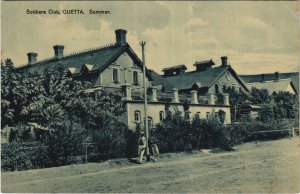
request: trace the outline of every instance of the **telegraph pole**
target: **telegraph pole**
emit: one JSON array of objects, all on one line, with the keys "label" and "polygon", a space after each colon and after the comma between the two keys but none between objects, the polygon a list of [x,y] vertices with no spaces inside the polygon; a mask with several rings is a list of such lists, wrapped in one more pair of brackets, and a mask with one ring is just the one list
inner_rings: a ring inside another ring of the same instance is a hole
[{"label": "telegraph pole", "polygon": [[144,47],[146,43],[145,41],[141,41],[140,44],[142,48],[142,53],[143,71],[143,78],[144,96],[144,104],[145,120],[144,118],[145,126],[144,124],[145,128],[146,144],[146,150],[147,162],[150,162],[150,155],[148,143],[149,138],[148,125],[147,107],[147,96],[146,79],[146,73],[145,60]]}]

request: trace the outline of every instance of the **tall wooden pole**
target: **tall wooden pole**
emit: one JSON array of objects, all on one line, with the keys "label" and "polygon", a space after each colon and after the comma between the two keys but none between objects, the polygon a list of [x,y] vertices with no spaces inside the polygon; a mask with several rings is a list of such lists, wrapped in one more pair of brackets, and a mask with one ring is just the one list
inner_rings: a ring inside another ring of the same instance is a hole
[{"label": "tall wooden pole", "polygon": [[146,75],[145,58],[145,50],[144,48],[146,43],[145,41],[141,41],[140,44],[142,48],[142,53],[143,71],[143,78],[144,96],[144,104],[145,120],[144,118],[145,126],[144,124],[145,128],[146,144],[146,148],[147,162],[151,161],[150,160],[150,155],[148,143],[149,138],[148,125],[147,105],[147,94],[146,79]]}]

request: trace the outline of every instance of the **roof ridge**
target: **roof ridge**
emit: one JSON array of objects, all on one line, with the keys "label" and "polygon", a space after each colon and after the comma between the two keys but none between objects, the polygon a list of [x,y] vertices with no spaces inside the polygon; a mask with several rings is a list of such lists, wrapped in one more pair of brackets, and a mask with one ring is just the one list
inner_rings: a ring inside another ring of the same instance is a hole
[{"label": "roof ridge", "polygon": [[258,81],[245,83],[247,84],[262,83],[271,82],[275,82],[288,81],[292,81],[292,79],[290,78],[284,78],[283,79],[275,80],[273,79],[269,80],[265,80],[264,82]]},{"label": "roof ridge", "polygon": [[[103,49],[104,51],[104,49],[108,49],[108,48],[116,46],[114,43],[110,43],[112,44],[108,44],[98,47],[96,47],[85,49],[78,51],[74,51],[70,53],[66,54],[61,58],[58,60],[63,59],[69,57],[76,56],[76,55],[85,53],[95,51],[99,51]],[[53,57],[50,57],[42,59],[31,65],[31,66],[40,65],[41,63],[55,59],[56,59],[54,55]],[[15,68],[19,68],[17,69],[25,67],[29,64],[27,63],[25,64],[23,64],[18,67]]]},{"label": "roof ridge", "polygon": [[[238,76],[261,76],[262,74],[267,75],[274,75],[274,73],[262,73],[258,74],[241,74]],[[279,71],[279,74],[299,74],[299,72],[284,72],[280,73]]]}]

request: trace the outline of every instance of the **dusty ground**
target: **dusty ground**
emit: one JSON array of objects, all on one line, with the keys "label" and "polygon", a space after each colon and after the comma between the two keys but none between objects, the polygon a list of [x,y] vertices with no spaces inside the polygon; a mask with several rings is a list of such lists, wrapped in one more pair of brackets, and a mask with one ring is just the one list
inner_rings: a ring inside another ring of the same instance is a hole
[{"label": "dusty ground", "polygon": [[2,192],[45,192],[49,193],[60,192],[76,193],[93,192],[182,192],[224,192],[229,193],[244,192],[248,192],[263,193],[261,192],[295,193],[299,193],[300,159],[300,148],[299,138],[262,142],[261,141],[259,146],[255,143],[249,143],[238,146],[234,152],[211,153],[195,152],[193,154],[179,153],[165,154],[158,158],[156,163],[148,163],[140,165],[131,163],[125,159],[108,161],[103,163],[93,163],[55,168],[17,172],[2,173]]}]

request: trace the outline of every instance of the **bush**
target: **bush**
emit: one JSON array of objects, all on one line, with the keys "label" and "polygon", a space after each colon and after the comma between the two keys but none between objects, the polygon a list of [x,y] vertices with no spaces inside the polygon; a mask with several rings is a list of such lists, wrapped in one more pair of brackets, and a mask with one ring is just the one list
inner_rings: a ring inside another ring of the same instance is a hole
[{"label": "bush", "polygon": [[28,142],[29,141],[33,141],[34,137],[29,126],[27,125],[20,124],[10,129],[9,134],[9,142],[18,141]]},{"label": "bush", "polygon": [[18,142],[12,142],[14,143],[3,144],[1,148],[1,169],[4,171],[25,170],[40,168],[44,168],[43,167],[48,165],[49,164],[49,160],[47,156],[47,151],[46,147],[43,143],[37,142],[24,143]]},{"label": "bush", "polygon": [[124,157],[126,154],[125,148],[126,150],[125,132],[127,131],[127,127],[123,124],[118,122],[110,122],[101,126],[100,125],[98,129],[93,129],[92,136],[92,141],[94,146],[94,150],[92,154],[93,158],[90,159],[93,161],[98,161],[110,159],[115,158]]},{"label": "bush", "polygon": [[60,166],[64,165],[71,164],[74,162],[72,159],[74,156],[78,155],[79,151],[82,146],[81,143],[83,142],[82,140],[83,134],[83,130],[80,125],[73,124],[68,122],[63,122],[65,123],[56,123],[58,124],[51,126],[53,127],[49,133],[47,135],[45,140],[44,141],[45,145],[47,145],[47,150],[49,161],[49,166]]},{"label": "bush", "polygon": [[230,133],[228,132],[228,128],[224,127],[224,125],[217,120],[212,118],[207,120],[202,120],[196,116],[191,123],[181,117],[180,113],[176,113],[175,115],[168,119],[164,120],[161,124],[157,125],[157,128],[152,132],[151,137],[156,140],[158,145],[161,152],[186,151],[193,149],[218,147],[227,150],[231,150],[232,142],[230,138]]},{"label": "bush", "polygon": [[236,144],[249,141],[262,140],[270,140],[282,138],[286,137],[289,135],[289,131],[275,131],[273,130],[278,130],[289,129],[292,127],[297,127],[297,123],[298,123],[297,119],[284,119],[280,120],[270,120],[269,122],[253,121],[249,120],[241,121],[243,122],[237,124],[233,124],[230,129],[230,133],[233,140],[234,144]]},{"label": "bush", "polygon": [[216,119],[214,118],[210,118],[206,120],[200,120],[199,118],[195,117],[192,123],[192,127],[193,147],[196,148],[209,148],[218,147],[227,150],[231,150],[232,142],[231,140],[229,131],[227,127],[226,127]]},{"label": "bush", "polygon": [[126,151],[125,153],[127,158],[133,157],[137,157],[138,155],[138,138],[139,140],[141,129],[142,131],[140,124],[137,123],[137,125],[135,131],[131,130],[126,130],[125,136],[126,142]]},{"label": "bush", "polygon": [[189,147],[190,125],[190,123],[182,118],[180,113],[178,112],[166,119],[160,124],[158,124],[155,130],[151,131],[151,138],[153,142],[157,142],[160,152],[165,152],[182,151]]}]

